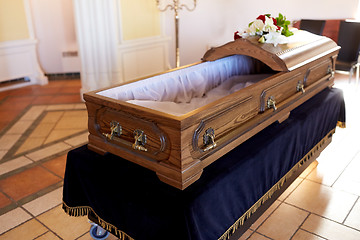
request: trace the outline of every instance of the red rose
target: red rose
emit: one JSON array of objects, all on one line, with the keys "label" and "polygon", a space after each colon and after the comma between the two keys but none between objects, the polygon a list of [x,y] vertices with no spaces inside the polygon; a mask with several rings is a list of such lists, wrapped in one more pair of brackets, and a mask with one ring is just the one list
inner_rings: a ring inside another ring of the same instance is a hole
[{"label": "red rose", "polygon": [[272,17],[273,22],[274,24],[277,28],[277,30],[280,30],[282,28],[277,25],[277,21],[276,18],[274,18]]},{"label": "red rose", "polygon": [[241,38],[240,34],[239,36],[239,31],[236,31],[234,34],[234,40]]},{"label": "red rose", "polygon": [[263,21],[264,24],[265,22],[265,15],[260,15],[256,18]]},{"label": "red rose", "polygon": [[271,17],[273,21],[274,25],[277,25],[277,20],[275,18]]},{"label": "red rose", "polygon": [[270,17],[270,15],[268,14],[263,14],[265,15],[260,15],[256,18],[262,21],[264,24],[266,19],[265,16],[266,16],[272,19],[273,20],[273,24],[276,26],[277,26],[277,30],[279,30],[282,28],[278,26],[277,23],[277,22],[276,18]]}]

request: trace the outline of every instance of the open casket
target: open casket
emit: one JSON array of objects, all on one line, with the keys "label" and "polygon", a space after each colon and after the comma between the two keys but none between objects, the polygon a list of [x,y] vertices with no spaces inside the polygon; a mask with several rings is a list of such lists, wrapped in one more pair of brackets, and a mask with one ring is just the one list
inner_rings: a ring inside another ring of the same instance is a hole
[{"label": "open casket", "polygon": [[88,148],[102,154],[110,152],[156,172],[160,180],[177,188],[184,189],[199,178],[204,168],[275,121],[283,122],[292,110],[325,88],[333,86],[336,57],[340,48],[331,39],[297,30],[289,43],[276,45],[258,42],[256,37],[242,38],[206,52],[201,63],[175,69],[165,73],[104,89],[84,93],[88,114],[89,141]]}]

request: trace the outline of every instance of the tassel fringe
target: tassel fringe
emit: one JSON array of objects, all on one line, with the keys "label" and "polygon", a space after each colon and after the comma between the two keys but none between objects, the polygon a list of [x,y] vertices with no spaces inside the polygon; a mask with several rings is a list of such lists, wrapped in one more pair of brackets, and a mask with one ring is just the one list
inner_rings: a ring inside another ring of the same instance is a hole
[{"label": "tassel fringe", "polygon": [[[269,199],[270,199],[275,192],[282,188],[284,184],[300,167],[317,153],[325,143],[328,138],[330,138],[335,131],[335,128],[325,137],[304,156],[289,172],[284,176],[253,205],[217,240],[228,240],[233,233],[240,227],[244,224],[245,220],[250,218],[258,209],[261,206]],[[96,216],[98,221],[98,225],[117,236],[121,240],[135,240],[113,225],[105,221],[99,217],[91,207],[87,206],[69,207],[64,201],[62,207],[66,213],[70,216],[78,217],[83,216],[87,216],[90,212]],[[338,122],[337,126],[345,129],[345,122]]]},{"label": "tassel fringe", "polygon": [[342,128],[346,128],[346,126],[345,122],[338,121],[337,124],[338,127]]},{"label": "tassel fringe", "polygon": [[[286,174],[267,192],[253,205],[229,228],[218,240],[228,240],[233,233],[240,227],[244,224],[245,220],[250,218],[258,209],[261,206],[278,190],[281,189],[284,184],[300,167],[317,153],[326,142],[326,140],[330,138],[335,133],[335,129],[333,129],[299,161],[290,171]],[[345,123],[342,124],[345,126]]]},{"label": "tassel fringe", "polygon": [[108,223],[99,217],[91,207],[86,206],[70,207],[64,202],[63,201],[62,207],[66,213],[70,216],[76,217],[87,216],[90,212],[95,215],[98,221],[98,225],[107,231],[112,233],[120,239],[118,240],[134,240],[133,238],[128,235],[124,232],[120,230],[112,224]]}]

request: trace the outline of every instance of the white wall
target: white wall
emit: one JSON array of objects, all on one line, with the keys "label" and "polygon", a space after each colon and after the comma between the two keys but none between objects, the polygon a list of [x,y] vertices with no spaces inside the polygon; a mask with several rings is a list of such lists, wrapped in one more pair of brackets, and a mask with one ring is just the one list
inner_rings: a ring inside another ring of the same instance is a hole
[{"label": "white wall", "polygon": [[[249,1],[229,0],[198,0],[198,5],[195,11],[191,12],[183,9],[180,13],[180,51],[181,65],[184,65],[199,61],[209,46],[216,46],[233,40],[233,33],[237,30],[244,28],[260,14],[269,13],[276,16],[280,12],[286,16],[291,21],[303,18],[324,19],[355,18],[359,0],[305,0],[299,1],[277,0],[270,1],[266,0]],[[164,17],[166,24],[166,34],[174,38],[174,16],[172,11],[167,11]],[[170,62],[174,67],[174,54],[174,41],[169,42]],[[181,0],[188,2],[191,0]]]},{"label": "white wall", "polygon": [[38,52],[40,64],[45,73],[55,73],[76,72],[80,72],[80,63],[78,57],[63,57],[63,52],[77,51],[77,47],[75,29],[72,0],[29,0],[32,11],[35,35],[39,42],[38,45]]}]

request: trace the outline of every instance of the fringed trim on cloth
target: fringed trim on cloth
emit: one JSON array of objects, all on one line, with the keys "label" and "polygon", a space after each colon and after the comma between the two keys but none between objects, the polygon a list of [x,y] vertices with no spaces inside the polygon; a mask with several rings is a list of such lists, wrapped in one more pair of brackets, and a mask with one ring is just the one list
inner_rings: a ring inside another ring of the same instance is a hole
[{"label": "fringed trim on cloth", "polygon": [[79,217],[83,216],[87,216],[90,212],[95,215],[98,221],[98,225],[107,231],[112,233],[116,236],[121,240],[134,240],[134,239],[113,225],[105,221],[99,217],[91,207],[87,206],[70,207],[64,202],[63,201],[62,207],[66,213],[70,216]]},{"label": "fringed trim on cloth", "polygon": [[337,127],[344,128],[346,128],[346,123],[344,122],[338,121],[337,123]]},{"label": "fringed trim on cloth", "polygon": [[226,231],[218,240],[225,240],[229,239],[232,234],[241,226],[244,224],[245,220],[250,218],[257,210],[260,206],[264,204],[268,199],[272,197],[273,194],[283,186],[287,179],[288,179],[306,162],[318,152],[325,143],[327,139],[331,137],[335,132],[335,129],[333,129],[317,144],[289,171],[267,192],[253,205]]}]

